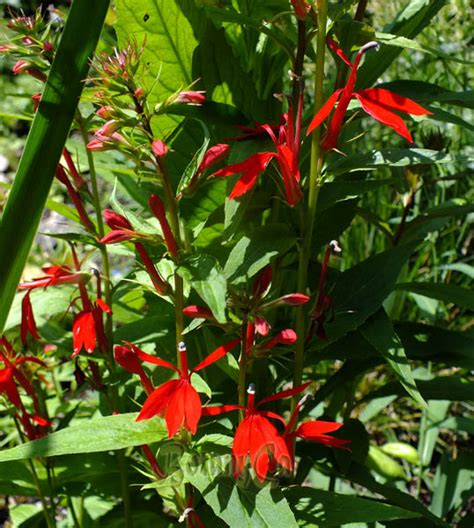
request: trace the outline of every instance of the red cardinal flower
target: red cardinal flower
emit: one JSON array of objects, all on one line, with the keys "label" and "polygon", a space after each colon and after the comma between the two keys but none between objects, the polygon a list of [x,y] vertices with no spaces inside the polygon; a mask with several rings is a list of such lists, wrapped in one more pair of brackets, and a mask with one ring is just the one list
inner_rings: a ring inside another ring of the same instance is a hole
[{"label": "red cardinal flower", "polygon": [[28,332],[36,341],[40,339],[38,332],[31,303],[30,296],[31,291],[28,291],[24,297],[23,297],[21,310],[22,314],[21,320],[20,335],[22,343],[26,342]]},{"label": "red cardinal flower", "polygon": [[103,326],[102,317],[102,312],[110,313],[112,312],[110,307],[99,298],[93,303],[88,302],[89,306],[78,314],[74,319],[72,332],[73,334],[73,353],[70,357],[74,357],[80,353],[83,348],[89,354],[93,353],[98,343],[102,350],[106,348],[105,345],[106,340]]},{"label": "red cardinal flower", "polygon": [[239,405],[229,405],[206,407],[201,411],[203,415],[212,416],[239,409],[245,410],[245,416],[238,426],[236,431],[232,448],[234,467],[234,478],[238,477],[245,467],[248,457],[260,481],[265,480],[269,469],[277,464],[289,470],[291,469],[291,456],[288,450],[286,442],[269,419],[275,419],[286,425],[282,417],[276,413],[257,409],[263,404],[280,399],[290,397],[303,391],[311,382],[308,382],[297,387],[277,393],[262,400],[255,405],[255,388],[252,383],[248,390],[248,400],[246,409]]},{"label": "red cardinal flower", "polygon": [[255,185],[259,174],[266,169],[271,160],[275,158],[278,164],[284,185],[286,201],[291,206],[297,205],[302,196],[298,163],[300,141],[298,125],[295,134],[293,123],[293,112],[291,111],[287,114],[283,114],[277,137],[274,131],[275,127],[267,124],[259,125],[259,129],[265,130],[275,145],[277,152],[260,152],[253,155],[242,162],[228,166],[214,173],[213,176],[220,176],[225,177],[241,173],[242,175],[237,182],[229,196],[230,200],[236,198],[250,191]]},{"label": "red cardinal flower", "polygon": [[140,360],[173,370],[177,373],[179,377],[164,383],[150,394],[144,404],[141,411],[136,420],[141,421],[163,413],[167,424],[169,438],[173,437],[182,426],[195,435],[201,415],[202,407],[199,395],[191,383],[192,374],[208,366],[224,356],[241,342],[238,338],[217,348],[193,369],[189,370],[185,343],[180,343],[179,348],[181,369],[164,360],[150,355],[130,343],[126,343]]},{"label": "red cardinal flower", "polygon": [[329,116],[337,101],[339,101],[333,116],[329,123],[327,133],[321,147],[327,151],[336,147],[343,123],[345,114],[351,99],[356,98],[367,113],[376,120],[392,128],[400,135],[412,143],[412,137],[406,125],[402,119],[395,111],[415,115],[426,115],[432,113],[410,99],[381,88],[371,88],[354,92],[357,76],[357,70],[363,55],[367,51],[374,48],[378,48],[378,43],[374,42],[366,43],[358,52],[353,64],[333,40],[328,38],[327,40],[330,47],[350,68],[350,73],[345,87],[334,92],[315,116],[308,127],[307,135],[315,129]]},{"label": "red cardinal flower", "polygon": [[294,430],[295,425],[297,421],[300,410],[307,400],[310,395],[305,395],[299,402],[291,415],[287,425],[283,434],[284,439],[291,457],[291,468],[294,468],[294,442],[297,437],[302,439],[341,449],[350,450],[346,445],[352,441],[333,437],[327,434],[336,431],[342,427],[343,423],[314,420],[307,421],[301,424]]},{"label": "red cardinal flower", "polygon": [[64,266],[54,265],[42,269],[46,276],[27,282],[20,283],[18,287],[20,289],[25,289],[29,290],[39,288],[45,288],[49,286],[64,284],[80,284],[88,280],[90,274],[82,272],[72,272],[69,267]]}]

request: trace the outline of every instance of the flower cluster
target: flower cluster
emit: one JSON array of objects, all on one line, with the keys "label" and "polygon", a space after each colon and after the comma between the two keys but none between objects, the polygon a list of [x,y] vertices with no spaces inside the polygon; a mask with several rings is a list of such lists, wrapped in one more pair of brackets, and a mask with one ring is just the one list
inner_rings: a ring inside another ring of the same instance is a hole
[{"label": "flower cluster", "polygon": [[[277,465],[291,472],[294,466],[294,442],[297,437],[335,447],[347,449],[344,445],[350,442],[329,436],[325,433],[337,431],[343,424],[334,422],[310,421],[304,422],[294,430],[298,415],[304,400],[298,403],[287,424],[282,416],[271,411],[259,409],[262,405],[300,393],[311,383],[307,382],[301,386],[279,392],[263,399],[255,405],[255,387],[251,384],[248,390],[248,399],[246,408],[239,405],[232,405],[210,406],[203,409],[203,415],[214,416],[235,410],[245,410],[245,416],[238,426],[235,435],[232,448],[235,479],[241,474],[246,464],[248,457],[257,476],[261,481],[265,480],[269,471],[275,470]],[[270,419],[275,420],[283,425],[284,430],[281,435]]]}]

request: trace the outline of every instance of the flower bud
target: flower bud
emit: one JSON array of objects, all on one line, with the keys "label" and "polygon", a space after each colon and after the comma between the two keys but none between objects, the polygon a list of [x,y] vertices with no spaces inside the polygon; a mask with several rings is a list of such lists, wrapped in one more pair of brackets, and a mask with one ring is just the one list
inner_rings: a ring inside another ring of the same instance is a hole
[{"label": "flower bud", "polygon": [[132,226],[126,217],[115,212],[107,209],[103,214],[104,220],[108,226],[112,229],[124,229],[133,230]]},{"label": "flower bud", "polygon": [[152,146],[152,151],[155,156],[159,158],[166,156],[169,150],[167,145],[162,141],[158,139],[158,140],[153,141]]},{"label": "flower bud", "polygon": [[214,318],[212,313],[210,309],[206,307],[195,305],[191,305],[183,308],[183,314],[191,318],[199,318],[213,320]]},{"label": "flower bud", "polygon": [[104,119],[111,119],[113,110],[113,107],[109,106],[102,106],[96,111],[96,115]]},{"label": "flower bud", "polygon": [[176,103],[188,104],[193,105],[202,105],[205,100],[205,91],[184,91],[180,92],[175,100]]},{"label": "flower bud", "polygon": [[224,159],[228,154],[231,147],[227,144],[217,144],[207,150],[199,167],[197,172],[200,173],[205,171],[206,169]]}]

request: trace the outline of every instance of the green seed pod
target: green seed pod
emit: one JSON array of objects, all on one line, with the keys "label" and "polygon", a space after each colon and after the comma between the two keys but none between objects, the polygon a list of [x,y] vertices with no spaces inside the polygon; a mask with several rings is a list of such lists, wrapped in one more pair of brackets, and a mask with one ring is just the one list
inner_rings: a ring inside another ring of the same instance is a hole
[{"label": "green seed pod", "polygon": [[368,456],[366,460],[366,466],[381,475],[390,479],[400,479],[407,480],[407,476],[404,471],[403,467],[385,453],[377,446],[370,446]]},{"label": "green seed pod", "polygon": [[401,442],[391,442],[381,446],[381,450],[386,454],[392,457],[399,458],[405,460],[411,464],[415,465],[419,465],[420,461],[419,455],[417,450],[412,446],[408,444]]}]

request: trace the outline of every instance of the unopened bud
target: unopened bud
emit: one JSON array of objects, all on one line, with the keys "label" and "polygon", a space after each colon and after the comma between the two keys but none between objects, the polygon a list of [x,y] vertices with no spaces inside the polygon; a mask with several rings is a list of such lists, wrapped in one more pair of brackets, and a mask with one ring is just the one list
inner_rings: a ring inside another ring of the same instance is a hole
[{"label": "unopened bud", "polygon": [[169,150],[167,145],[162,141],[158,139],[158,140],[153,141],[152,146],[152,151],[155,156],[159,158],[166,156]]}]

